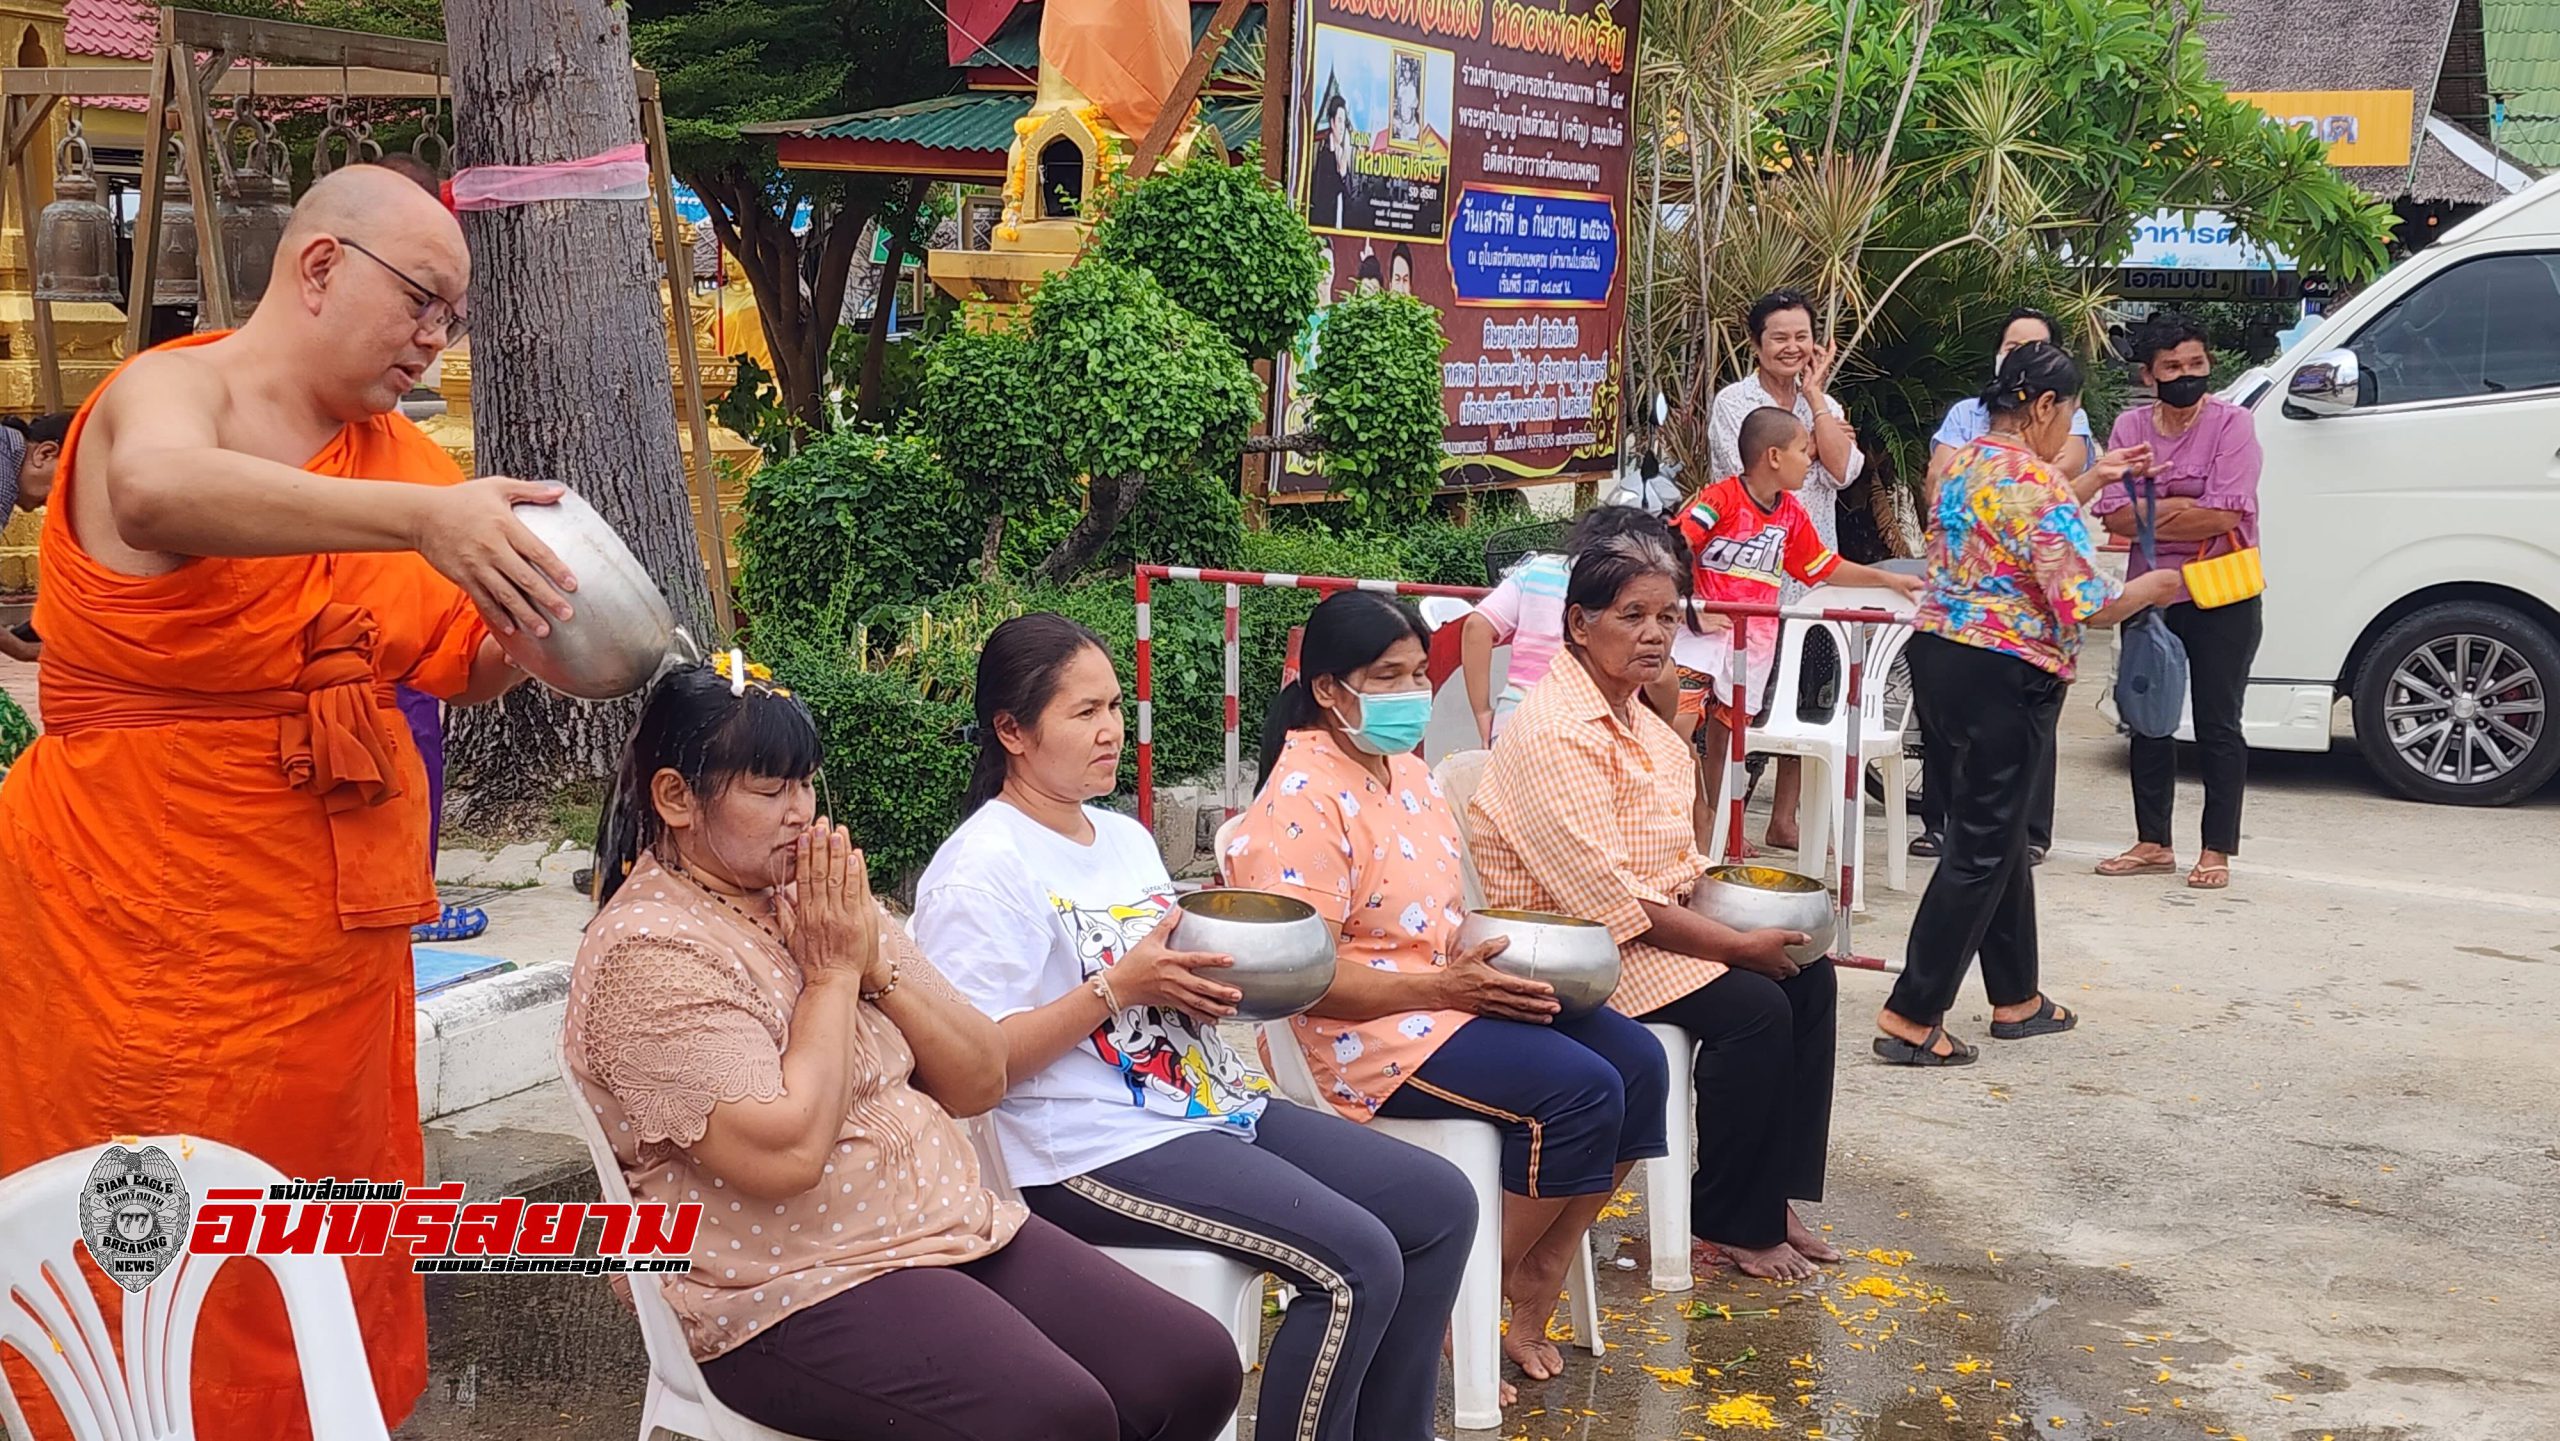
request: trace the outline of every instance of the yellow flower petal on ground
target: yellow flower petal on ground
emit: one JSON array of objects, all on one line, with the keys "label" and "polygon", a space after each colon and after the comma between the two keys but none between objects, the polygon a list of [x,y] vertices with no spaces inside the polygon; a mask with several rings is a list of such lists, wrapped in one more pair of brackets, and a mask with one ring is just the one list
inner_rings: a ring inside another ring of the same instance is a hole
[{"label": "yellow flower petal on ground", "polygon": [[1753,1395],[1741,1395],[1717,1402],[1706,1411],[1707,1423],[1720,1429],[1771,1430],[1778,1428],[1779,1423],[1767,1404],[1769,1398]]},{"label": "yellow flower petal on ground", "polygon": [[1845,1288],[1843,1294],[1887,1300],[1896,1300],[1915,1294],[1895,1284],[1891,1279],[1881,1276],[1867,1276],[1859,1279]]},{"label": "yellow flower petal on ground", "polygon": [[1690,1387],[1695,1385],[1694,1367],[1668,1368],[1647,1365],[1641,1368],[1659,1382],[1668,1387]]},{"label": "yellow flower petal on ground", "polygon": [[1989,1363],[1969,1356],[1953,1363],[1950,1368],[1960,1375],[1971,1375],[1985,1368]]}]

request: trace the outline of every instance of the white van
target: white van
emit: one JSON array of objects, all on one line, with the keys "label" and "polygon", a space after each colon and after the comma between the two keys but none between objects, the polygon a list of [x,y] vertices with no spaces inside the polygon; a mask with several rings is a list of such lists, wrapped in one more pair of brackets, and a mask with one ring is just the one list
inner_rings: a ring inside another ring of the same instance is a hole
[{"label": "white van", "polygon": [[2327,751],[2337,699],[2351,700],[2356,741],[2382,780],[2413,799],[2497,806],[2534,794],[2560,770],[2560,722],[2551,701],[2560,679],[2560,299],[2560,175],[2551,176],[2466,221],[2335,309],[2233,398],[2253,411],[2265,461],[2261,489],[2265,629],[2244,705],[2244,731],[2255,748]]}]

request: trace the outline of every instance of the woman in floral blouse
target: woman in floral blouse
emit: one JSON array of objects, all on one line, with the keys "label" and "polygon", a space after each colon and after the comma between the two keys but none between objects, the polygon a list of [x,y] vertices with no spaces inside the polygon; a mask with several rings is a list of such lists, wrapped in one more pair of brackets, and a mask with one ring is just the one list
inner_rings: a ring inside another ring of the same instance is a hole
[{"label": "woman in floral blouse", "polygon": [[690,1273],[659,1278],[707,1382],[725,1404],[756,1423],[817,1441],[909,1434],[942,1440],[1207,1441],[1232,1414],[1241,1382],[1225,1327],[983,1185],[972,1144],[952,1117],[987,1111],[1005,1091],[1004,1051],[994,1023],[965,1003],[870,896],[861,858],[843,829],[815,817],[816,728],[806,709],[731,652],[719,664],[674,671],[655,686],[625,756],[598,848],[601,904],[575,960],[565,1026],[568,1061],[638,1200],[703,1208]]},{"label": "woman in floral blouse", "polygon": [[1458,821],[1415,749],[1431,710],[1425,631],[1413,613],[1380,594],[1347,590],[1320,603],[1304,629],[1300,676],[1273,705],[1262,742],[1262,785],[1221,860],[1233,883],[1305,899],[1335,928],[1341,964],[1333,990],[1289,1026],[1328,1102],[1346,1118],[1488,1119],[1504,1131],[1503,1273],[1511,1310],[1503,1347],[1532,1380],[1554,1377],[1563,1361],[1545,1328],[1582,1235],[1636,1160],[1665,1155],[1666,1059],[1640,1025],[1609,1009],[1563,1021],[1551,987],[1494,969],[1499,940],[1459,953],[1453,945],[1465,901]]},{"label": "woman in floral blouse", "polygon": [[1890,1064],[1917,1066],[1965,1065],[1977,1058],[1974,1049],[1944,1032],[1943,1022],[1974,954],[1980,954],[1997,1039],[2021,1039],[2067,1031],[2079,1018],[2042,995],[2028,836],[2036,780],[2052,766],[2056,721],[2086,627],[2110,625],[2175,595],[2177,571],[2155,572],[2118,591],[2100,571],[2077,497],[2052,462],[2070,444],[2083,382],[2077,366],[2060,348],[2039,341],[2012,350],[1985,396],[1990,430],[1954,455],[1936,497],[1929,574],[1908,652],[1922,728],[1950,786],[1944,850],[1911,928],[1904,972],[1879,1016],[1875,1053]]}]

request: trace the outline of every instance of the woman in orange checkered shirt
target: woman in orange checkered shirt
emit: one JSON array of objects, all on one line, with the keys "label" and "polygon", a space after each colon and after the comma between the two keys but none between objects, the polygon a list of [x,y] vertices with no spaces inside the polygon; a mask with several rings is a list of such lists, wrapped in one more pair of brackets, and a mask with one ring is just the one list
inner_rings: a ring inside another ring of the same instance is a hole
[{"label": "woman in orange checkered shirt", "polygon": [[1827,958],[1800,968],[1784,951],[1805,936],[1775,929],[1740,933],[1686,909],[1684,901],[1708,867],[1693,831],[1694,759],[1673,729],[1642,703],[1641,693],[1668,665],[1673,630],[1684,622],[1690,569],[1668,546],[1631,539],[1590,551],[1576,560],[1566,594],[1566,651],[1515,714],[1497,744],[1471,808],[1471,848],[1488,905],[1575,915],[1606,924],[1621,946],[1624,976],[1610,1006],[1643,1022],[1680,1026],[1699,1044],[1694,1073],[1699,1166],[1692,1183],[1692,1227],[1701,1264],[1727,1256],[1748,1275],[1801,1280],[1840,1255],[1798,1217],[1790,1201],[1821,1199],[1827,1148],[1836,1044],[1836,977]]}]

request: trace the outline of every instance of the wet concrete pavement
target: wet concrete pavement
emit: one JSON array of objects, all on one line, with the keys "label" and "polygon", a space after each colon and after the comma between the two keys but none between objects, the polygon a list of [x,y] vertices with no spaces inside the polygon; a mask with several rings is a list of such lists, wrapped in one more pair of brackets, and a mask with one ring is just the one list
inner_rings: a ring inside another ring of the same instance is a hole
[{"label": "wet concrete pavement", "polygon": [[[1979,986],[1969,987],[1949,1025],[1986,1048],[1972,1070],[1917,1074],[1874,1066],[1864,1044],[1884,978],[1845,974],[1830,1197],[1811,1213],[1856,1260],[1792,1289],[1713,1276],[1682,1297],[1650,1294],[1639,1270],[1604,1270],[1606,1355],[1571,1354],[1563,1378],[1524,1387],[1499,1436],[1535,1441],[1645,1441],[1756,1432],[1821,1441],[2015,1441],[2085,1436],[2282,1441],[2549,1441],[2560,1436],[2560,1275],[2546,1262],[2560,1224],[2560,1054],[2548,1044],[2560,978],[2560,793],[2497,813],[2417,807],[2382,798],[2352,757],[2260,757],[2234,889],[2202,896],[2166,880],[2103,881],[2088,867],[2129,839],[2122,747],[2076,697],[2066,724],[2058,848],[2038,878],[2049,989],[2088,1017],[2074,1035],[2022,1044],[1989,1043]],[[599,1282],[439,1278],[431,1290],[434,1388],[403,1438],[631,1438],[645,1369],[632,1322]],[[577,1186],[538,1092],[507,1117],[442,1130],[437,1163]],[[1896,955],[1916,897],[1878,887],[1858,948]],[[1604,1255],[1642,1257],[1641,1210],[1602,1222]],[[2180,838],[2192,850],[2197,798],[2191,777],[2182,793]]]}]

